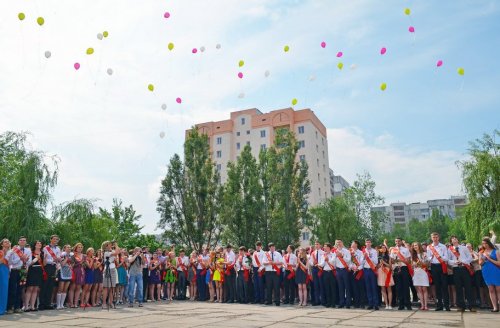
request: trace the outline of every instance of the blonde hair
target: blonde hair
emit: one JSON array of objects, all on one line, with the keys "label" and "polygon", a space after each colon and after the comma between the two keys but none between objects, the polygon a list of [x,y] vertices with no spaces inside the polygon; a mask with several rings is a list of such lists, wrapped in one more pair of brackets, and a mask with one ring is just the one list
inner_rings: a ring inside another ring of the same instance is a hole
[{"label": "blonde hair", "polygon": [[90,247],[89,247],[86,252],[86,255],[90,254],[88,253],[90,252],[95,253],[95,252],[94,248]]},{"label": "blonde hair", "polygon": [[108,247],[111,242],[109,241],[104,241],[101,245],[101,249],[103,253],[107,247]]},{"label": "blonde hair", "polygon": [[[83,250],[83,244],[79,242],[75,244],[72,249],[74,253],[78,247],[81,246],[82,248],[82,252]],[[64,245],[66,246],[64,247],[68,246],[72,247],[69,245]]]}]

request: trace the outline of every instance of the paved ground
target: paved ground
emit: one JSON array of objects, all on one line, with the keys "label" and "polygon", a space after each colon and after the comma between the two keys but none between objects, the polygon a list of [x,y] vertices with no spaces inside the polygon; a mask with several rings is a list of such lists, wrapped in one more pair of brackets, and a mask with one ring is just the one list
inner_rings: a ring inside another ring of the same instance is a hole
[{"label": "paved ground", "polygon": [[235,327],[281,327],[285,328],[304,327],[318,328],[323,327],[396,327],[410,328],[423,327],[433,328],[438,327],[482,327],[493,328],[500,327],[500,317],[499,313],[482,312],[472,313],[421,311],[390,311],[382,310],[378,311],[335,309],[327,309],[320,307],[271,306],[249,305],[178,302],[171,303],[149,303],[143,308],[136,307],[132,309],[124,307],[111,311],[94,309],[86,310],[69,310],[34,312],[22,314],[13,314],[0,317],[0,327],[106,327],[141,327],[148,328],[177,326],[182,327],[224,328]]}]

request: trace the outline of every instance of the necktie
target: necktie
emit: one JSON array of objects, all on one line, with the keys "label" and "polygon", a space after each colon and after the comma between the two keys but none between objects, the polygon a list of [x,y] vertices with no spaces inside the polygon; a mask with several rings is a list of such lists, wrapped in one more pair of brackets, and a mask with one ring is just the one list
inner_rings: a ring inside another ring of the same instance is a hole
[{"label": "necktie", "polygon": [[22,253],[24,253],[24,247],[21,248]]},{"label": "necktie", "polygon": [[320,252],[316,251],[316,259],[317,261],[315,262],[319,262],[319,253]]},{"label": "necktie", "polygon": [[272,258],[273,263],[274,261],[274,254],[275,253],[271,252]]}]

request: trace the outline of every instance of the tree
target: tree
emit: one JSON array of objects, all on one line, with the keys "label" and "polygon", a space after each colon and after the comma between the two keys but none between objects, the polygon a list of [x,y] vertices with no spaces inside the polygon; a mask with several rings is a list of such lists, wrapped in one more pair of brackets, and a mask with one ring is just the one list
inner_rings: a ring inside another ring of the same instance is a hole
[{"label": "tree", "polygon": [[489,229],[500,229],[500,216],[499,212],[500,204],[500,145],[496,139],[500,134],[500,130],[496,130],[491,134],[484,134],[482,139],[477,139],[470,143],[470,147],[469,151],[470,159],[456,162],[458,166],[462,171],[463,186],[467,194],[469,203],[465,208],[464,214],[467,240],[477,244],[480,242],[481,238],[489,232]]},{"label": "tree", "polygon": [[413,241],[422,242],[429,240],[430,236],[430,231],[429,233],[427,222],[425,221],[421,221],[415,218],[412,218],[409,223],[408,226],[408,233],[409,231],[408,241],[413,242]]},{"label": "tree", "polygon": [[109,210],[103,208],[99,208],[99,213],[100,217],[112,220],[116,228],[116,235],[115,240],[121,245],[135,237],[139,236],[141,231],[143,227],[138,224],[138,222],[142,216],[137,214],[132,204],[127,207],[123,207],[123,201],[118,199],[113,199],[113,204],[110,212]]},{"label": "tree", "polygon": [[21,133],[7,132],[0,135],[0,235],[9,238],[15,242],[20,235],[26,236],[30,240],[46,238],[50,229],[50,222],[45,215],[47,206],[51,198],[51,192],[57,183],[58,171],[58,159],[54,156],[48,156],[43,152],[30,149],[31,145],[27,141],[27,133]]},{"label": "tree", "polygon": [[181,161],[180,157],[176,154],[171,158],[166,176],[162,181],[160,196],[157,202],[157,211],[162,215],[157,227],[164,229],[164,235],[171,241],[191,248],[200,252],[204,246],[216,244],[218,214],[222,195],[222,187],[219,183],[220,178],[214,163],[211,158],[207,134],[199,134],[197,127],[193,127],[189,132],[184,147],[184,162]]},{"label": "tree", "polygon": [[264,237],[264,226],[262,220],[262,188],[259,182],[259,174],[257,162],[252,155],[250,146],[246,145],[237,160],[236,164],[228,163],[228,179],[225,186],[221,211],[221,222],[225,227],[223,235],[225,240],[231,242],[236,245],[253,245],[254,242]]},{"label": "tree", "polygon": [[136,247],[149,247],[150,250],[155,250],[159,248],[164,248],[165,244],[160,240],[158,240],[156,236],[149,234],[138,234],[132,236],[121,243],[118,243],[120,247],[130,250]]},{"label": "tree", "polygon": [[447,216],[443,215],[438,209],[434,208],[432,211],[431,216],[425,222],[427,226],[427,230],[429,233],[428,239],[430,239],[430,233],[435,232],[439,234],[442,241],[445,241],[449,236],[449,226],[451,219]]}]

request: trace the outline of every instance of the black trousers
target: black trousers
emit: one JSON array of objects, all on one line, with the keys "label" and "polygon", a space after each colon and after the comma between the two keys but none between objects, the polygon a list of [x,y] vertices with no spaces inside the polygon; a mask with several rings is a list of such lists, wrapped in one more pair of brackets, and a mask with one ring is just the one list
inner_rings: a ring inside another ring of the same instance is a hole
[{"label": "black trousers", "polygon": [[148,295],[149,276],[149,272],[148,268],[143,268],[143,273],[142,277],[143,281],[143,294],[142,292],[144,302],[147,302],[148,296],[151,298],[153,297],[152,295]]},{"label": "black trousers", "polygon": [[[240,270],[239,272],[238,270],[237,283],[237,298],[238,302],[243,303],[248,303],[249,301],[249,288],[248,281],[245,280],[244,270]],[[251,280],[249,275],[248,280]]]},{"label": "black trousers", "polygon": [[21,304],[22,287],[20,284],[20,270],[16,270],[12,269],[10,273],[9,279],[8,292],[8,303],[7,308],[8,310],[13,309],[19,309]]},{"label": "black trousers", "polygon": [[443,308],[441,307],[449,308],[449,300],[448,283],[448,279],[447,272],[443,272],[442,268],[440,264],[431,264],[431,273],[432,277],[436,290],[436,297],[437,305],[436,303],[437,308]]},{"label": "black trousers", "polygon": [[273,271],[266,271],[265,273],[266,289],[266,304],[272,304],[273,297],[273,291],[274,293],[274,301],[276,305],[280,305],[280,276],[275,273],[277,272]]},{"label": "black trousers", "polygon": [[338,295],[337,282],[335,277],[333,273],[333,271],[328,271],[324,270],[322,275],[323,285],[325,297],[325,306],[328,307],[333,307],[338,304]]},{"label": "black trousers", "polygon": [[456,301],[459,308],[465,309],[464,291],[465,289],[465,298],[467,301],[467,307],[472,309],[474,302],[472,296],[472,283],[470,274],[464,266],[458,267],[453,267],[453,274],[456,291]]},{"label": "black trousers", "polygon": [[284,285],[284,293],[285,297],[284,302],[286,304],[293,304],[295,300],[296,292],[296,286],[295,279],[293,278],[289,279],[287,278],[291,271],[287,270],[286,269],[283,283]]},{"label": "black trousers", "polygon": [[48,278],[47,280],[42,282],[41,290],[40,295],[40,309],[47,309],[52,308],[51,302],[53,289],[55,284],[55,278],[56,268],[55,264],[48,264],[44,266],[47,274]]},{"label": "black trousers", "polygon": [[361,277],[358,281],[356,278],[357,272],[351,272],[350,274],[351,284],[352,296],[353,300],[352,304],[356,307],[358,308],[360,307],[364,304],[363,300],[365,297],[365,283],[363,277]]},{"label": "black trousers", "polygon": [[177,271],[177,299],[180,300],[185,300],[186,296],[186,278],[187,278],[184,271]]},{"label": "black trousers", "polygon": [[225,275],[224,280],[225,278],[224,283],[227,287],[227,296],[226,300],[229,302],[234,302],[236,299],[236,273],[234,268],[230,270],[230,274],[229,275]]},{"label": "black trousers", "polygon": [[399,306],[399,308],[411,307],[410,296],[410,275],[407,266],[401,266],[400,269],[395,268],[393,276],[397,291],[397,295]]}]

